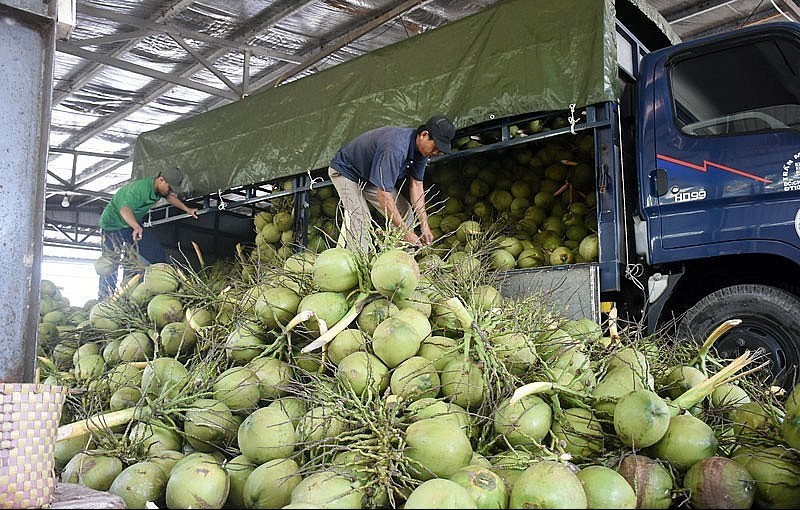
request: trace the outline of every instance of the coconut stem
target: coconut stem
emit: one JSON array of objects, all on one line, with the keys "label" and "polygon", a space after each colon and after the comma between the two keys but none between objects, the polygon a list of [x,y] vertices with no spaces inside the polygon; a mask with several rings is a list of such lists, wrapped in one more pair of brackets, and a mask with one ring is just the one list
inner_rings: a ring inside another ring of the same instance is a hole
[{"label": "coconut stem", "polygon": [[699,382],[668,404],[670,411],[673,416],[677,415],[685,409],[690,409],[709,395],[718,387],[731,381],[736,378],[736,373],[753,361],[754,357],[751,354],[749,350],[744,353],[711,377]]},{"label": "coconut stem", "polygon": [[200,248],[196,242],[192,241],[191,243],[194,249],[199,261],[200,265],[201,268],[205,267],[205,263]]},{"label": "coconut stem", "polygon": [[741,324],[742,320],[740,319],[730,319],[719,325],[707,338],[698,351],[697,355],[690,364],[693,365],[699,363],[701,371],[707,376],[706,359],[710,349],[717,339],[718,339],[732,328]]},{"label": "coconut stem", "polygon": [[515,390],[510,400],[511,405],[528,395],[541,393],[554,390],[560,393],[564,393],[579,397],[585,397],[585,394],[552,382],[546,381],[539,381],[527,384],[520,387]]},{"label": "coconut stem", "polygon": [[[334,339],[336,335],[345,329],[356,319],[363,309],[366,304],[378,297],[378,296],[359,293],[353,305],[343,317],[333,326],[322,334],[315,340],[301,349],[301,353],[306,353],[322,347]],[[289,323],[294,322],[297,317]],[[286,329],[290,329],[288,325]]]},{"label": "coconut stem", "polygon": [[129,408],[94,416],[83,420],[60,426],[57,431],[56,442],[70,439],[90,433],[103,430],[126,424],[134,418],[138,412],[143,410],[139,408]]}]

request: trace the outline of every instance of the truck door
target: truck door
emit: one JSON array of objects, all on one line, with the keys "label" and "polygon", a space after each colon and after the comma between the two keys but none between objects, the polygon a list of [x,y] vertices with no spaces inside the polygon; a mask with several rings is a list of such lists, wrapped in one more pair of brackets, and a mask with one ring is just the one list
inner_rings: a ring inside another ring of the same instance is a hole
[{"label": "truck door", "polygon": [[797,258],[800,247],[800,73],[800,42],[796,27],[790,30],[783,24],[776,24],[776,28],[742,32],[735,36],[722,36],[661,51],[651,63],[652,93],[644,96],[652,101],[642,146],[656,164],[649,171],[650,187],[642,193],[650,234],[650,263],[660,263],[759,250],[771,242],[770,250]]}]

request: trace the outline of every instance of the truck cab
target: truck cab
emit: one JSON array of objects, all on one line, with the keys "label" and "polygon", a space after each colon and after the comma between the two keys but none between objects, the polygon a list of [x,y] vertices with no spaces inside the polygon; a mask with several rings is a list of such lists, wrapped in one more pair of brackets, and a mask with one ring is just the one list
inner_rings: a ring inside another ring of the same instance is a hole
[{"label": "truck cab", "polygon": [[647,279],[647,318],[650,330],[675,318],[680,334],[702,340],[726,319],[740,318],[743,322],[717,341],[717,350],[730,357],[744,350],[762,348],[772,363],[772,374],[779,378],[793,377],[792,368],[800,362],[800,120],[800,25],[789,23],[773,23],[683,43],[649,53],[642,59],[631,102],[635,109],[635,161],[638,196],[632,214],[632,261],[641,267]]}]

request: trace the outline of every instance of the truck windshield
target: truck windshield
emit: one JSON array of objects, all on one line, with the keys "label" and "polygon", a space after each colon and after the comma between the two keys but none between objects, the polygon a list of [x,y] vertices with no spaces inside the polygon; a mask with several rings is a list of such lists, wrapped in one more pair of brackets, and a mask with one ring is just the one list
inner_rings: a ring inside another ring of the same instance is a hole
[{"label": "truck windshield", "polygon": [[728,135],[786,129],[800,130],[800,47],[797,41],[786,38],[777,37],[769,39],[748,40],[739,45],[726,47],[712,52],[675,60],[669,68],[676,122],[684,134],[699,136]]}]

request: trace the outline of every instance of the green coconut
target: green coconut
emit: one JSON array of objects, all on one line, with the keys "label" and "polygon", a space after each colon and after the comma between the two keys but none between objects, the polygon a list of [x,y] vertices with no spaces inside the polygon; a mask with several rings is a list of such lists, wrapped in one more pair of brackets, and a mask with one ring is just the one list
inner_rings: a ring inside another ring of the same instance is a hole
[{"label": "green coconut", "polygon": [[118,457],[111,453],[103,450],[90,450],[77,453],[65,466],[61,474],[61,481],[64,483],[79,484],[98,491],[107,491],[115,479],[123,471],[123,463]]},{"label": "green coconut", "polygon": [[147,362],[148,363],[143,370],[141,380],[141,389],[143,394],[154,396],[162,396],[168,399],[175,398],[184,388],[188,383],[190,379],[189,373],[186,367],[178,360],[174,358],[164,357],[159,357]]},{"label": "green coconut", "polygon": [[308,410],[298,422],[296,427],[298,441],[303,442],[319,442],[327,439],[331,439],[335,438],[347,430],[347,424],[341,417],[337,415],[336,410],[332,405],[318,405]]},{"label": "green coconut", "polygon": [[361,329],[347,328],[337,334],[327,346],[327,351],[328,359],[333,363],[337,365],[348,355],[361,350],[366,350],[367,339]]},{"label": "green coconut", "polygon": [[401,249],[390,249],[380,253],[372,263],[370,271],[370,278],[374,287],[378,292],[389,300],[402,299],[411,295],[418,285],[420,277],[420,270],[417,262],[412,255]]},{"label": "green coconut", "polygon": [[613,418],[614,414],[614,409],[619,399],[624,395],[632,391],[639,389],[649,389],[641,374],[632,369],[628,366],[623,364],[614,367],[608,370],[603,377],[599,380],[592,393],[594,400],[593,409],[599,416],[604,417]]},{"label": "green coconut", "polygon": [[187,354],[193,352],[197,339],[195,330],[188,326],[187,322],[182,321],[178,322],[173,322],[166,325],[162,328],[159,334],[159,340],[164,353],[169,356],[176,356],[180,354]]},{"label": "green coconut", "polygon": [[147,460],[143,460],[130,465],[123,469],[110,485],[108,492],[122,498],[125,502],[127,508],[146,508],[147,502],[159,502],[164,498],[168,476],[159,465]]},{"label": "green coconut", "polygon": [[154,350],[154,342],[146,332],[137,330],[131,332],[123,337],[120,341],[117,350],[117,354],[120,360],[125,362],[142,361],[146,361],[153,358]]},{"label": "green coconut", "polygon": [[672,493],[674,482],[671,472],[662,462],[643,455],[630,454],[623,457],[615,468],[627,481],[634,490],[637,508],[669,509],[672,504]]},{"label": "green coconut", "polygon": [[372,346],[374,354],[380,358],[387,367],[393,368],[417,353],[424,337],[409,321],[393,316],[386,317],[375,329],[372,336]]},{"label": "green coconut", "polygon": [[454,481],[442,478],[434,478],[424,482],[417,487],[409,494],[408,498],[403,506],[406,509],[461,509],[490,508],[492,507],[478,507],[475,500],[463,486]]},{"label": "green coconut", "polygon": [[249,368],[245,366],[234,366],[220,373],[212,384],[212,394],[213,398],[223,403],[234,413],[245,413],[257,407],[261,397],[260,381],[257,375]]},{"label": "green coconut", "polygon": [[667,461],[679,471],[685,471],[695,463],[705,458],[715,456],[717,452],[718,442],[713,430],[707,423],[690,414],[672,416],[666,432],[662,438],[650,448],[653,456]]},{"label": "green coconut", "polygon": [[471,361],[464,361],[460,359],[454,359],[449,362],[442,371],[440,375],[442,386],[442,394],[454,403],[466,409],[480,406],[484,399],[486,391],[486,384],[481,371],[477,364]]},{"label": "green coconut", "polygon": [[347,355],[338,365],[336,376],[352,388],[356,395],[363,395],[366,390],[369,389],[369,394],[376,396],[380,394],[385,390],[389,383],[389,370],[377,356],[365,351],[357,351]]},{"label": "green coconut", "polygon": [[80,435],[70,438],[56,441],[53,450],[54,462],[55,468],[58,473],[62,472],[67,463],[80,451],[94,449],[94,443],[89,434],[84,435]]},{"label": "green coconut", "polygon": [[104,358],[99,354],[91,354],[80,357],[73,370],[75,377],[79,382],[95,380],[103,373],[106,368]]},{"label": "green coconut", "polygon": [[180,450],[183,446],[183,441],[181,435],[172,427],[168,426],[162,422],[152,419],[148,422],[135,422],[128,431],[128,438],[131,444],[136,445],[139,452],[145,455],[153,455],[157,452],[167,450]]},{"label": "green coconut", "polygon": [[169,476],[171,473],[175,465],[187,455],[183,452],[181,452],[174,450],[158,450],[150,452],[145,459],[157,465]]},{"label": "green coconut", "polygon": [[627,446],[638,448],[644,448],[652,445],[659,441],[665,434],[669,426],[671,415],[666,402],[652,391],[640,389],[632,391],[620,397],[614,409],[613,424],[618,438]]},{"label": "green coconut", "polygon": [[227,358],[238,364],[245,364],[252,360],[262,353],[267,345],[267,334],[261,325],[254,321],[246,321],[235,327],[227,336],[225,342],[225,353]]},{"label": "green coconut", "polygon": [[142,280],[154,294],[170,293],[175,291],[179,288],[180,282],[180,278],[175,268],[171,265],[167,263],[155,263],[148,266],[145,270]]},{"label": "green coconut", "polygon": [[224,462],[223,467],[228,475],[229,481],[229,490],[228,497],[225,504],[226,507],[241,508],[245,508],[243,493],[244,493],[244,486],[249,476],[255,469],[258,466],[250,460],[244,455],[240,454]]},{"label": "green coconut", "polygon": [[342,247],[332,247],[319,253],[312,267],[312,278],[315,284],[323,291],[342,292],[347,292],[357,287],[359,283],[359,271],[353,251]]},{"label": "green coconut", "polygon": [[495,352],[511,372],[517,375],[521,375],[533,365],[539,362],[534,342],[529,340],[528,335],[522,332],[517,331],[494,335],[489,338],[490,343],[495,347]]},{"label": "green coconut", "polygon": [[404,298],[395,299],[395,302],[399,309],[411,308],[419,312],[425,316],[430,317],[432,310],[432,306],[428,295],[422,290],[418,286],[410,295]]},{"label": "green coconut", "polygon": [[399,310],[398,306],[385,298],[380,298],[366,304],[362,310],[358,315],[356,321],[358,328],[365,334],[371,336],[378,325],[385,319]]},{"label": "green coconut", "polygon": [[535,455],[523,449],[503,451],[493,456],[489,459],[491,463],[491,470],[499,475],[506,485],[510,495],[514,485],[521,474],[530,466],[540,461]]},{"label": "green coconut", "polygon": [[460,468],[448,478],[463,487],[475,502],[477,509],[504,509],[508,507],[509,491],[501,477],[490,469],[491,465],[487,460],[483,459],[486,464],[476,465],[474,455],[470,465]]},{"label": "green coconut", "polygon": [[704,509],[731,508],[750,508],[754,502],[756,491],[756,484],[749,472],[744,466],[729,458],[715,456],[700,460],[689,468],[684,476],[683,487],[688,490],[691,502],[694,508]]},{"label": "green coconut", "polygon": [[457,358],[459,354],[458,350],[460,342],[450,337],[438,335],[430,335],[423,340],[417,353],[418,356],[421,356],[432,362],[434,367],[437,371],[441,371],[452,360]]},{"label": "green coconut", "polygon": [[561,443],[566,452],[571,454],[577,459],[591,459],[603,450],[604,433],[602,425],[598,419],[589,409],[576,407],[564,409],[562,413],[554,419],[551,429],[553,434]]},{"label": "green coconut", "polygon": [[261,400],[269,400],[281,397],[286,395],[293,380],[293,370],[291,366],[288,362],[276,358],[268,357],[258,357],[246,363],[245,367],[253,371],[257,378],[260,391]]},{"label": "green coconut", "polygon": [[234,420],[232,412],[225,403],[214,399],[200,398],[190,404],[184,414],[184,432],[187,442],[196,450],[202,452],[215,452],[225,446],[226,440],[235,436],[238,430],[239,422]]},{"label": "green coconut", "polygon": [[781,434],[786,444],[792,448],[800,451],[800,409],[794,407],[790,412],[786,414],[781,425]]},{"label": "green coconut", "polygon": [[427,418],[414,422],[407,427],[405,438],[407,447],[403,454],[410,461],[415,477],[422,481],[434,478],[447,478],[460,468],[466,466],[470,463],[473,453],[472,447],[469,439],[460,427],[451,420],[436,418]]},{"label": "green coconut", "polygon": [[468,434],[471,424],[471,420],[469,414],[462,408],[458,405],[431,397],[424,397],[410,403],[406,409],[408,415],[412,421],[417,421],[428,418],[435,418],[451,420],[464,431]]},{"label": "green coconut", "polygon": [[256,410],[246,417],[240,425],[237,432],[238,444],[241,452],[258,465],[274,459],[290,457],[294,451],[296,441],[295,426],[284,411],[279,408],[267,406]]},{"label": "green coconut", "polygon": [[116,411],[133,407],[139,403],[142,397],[142,392],[138,387],[130,386],[123,386],[114,391],[109,398],[109,409],[112,411]]},{"label": "green coconut", "polygon": [[177,298],[169,294],[157,294],[147,303],[147,316],[155,325],[159,330],[169,323],[182,321],[184,317],[184,311],[182,302]]},{"label": "green coconut", "polygon": [[243,487],[242,496],[244,507],[249,509],[268,508],[283,508],[291,502],[292,492],[303,479],[299,474],[299,467],[295,460],[286,458],[278,458],[266,462],[258,466],[250,473]]},{"label": "green coconut", "polygon": [[341,475],[328,471],[322,471],[313,473],[305,477],[296,485],[291,494],[291,504],[305,503],[313,505],[317,508],[338,509],[362,508],[363,491],[358,488],[356,483]]},{"label": "green coconut", "polygon": [[706,376],[698,369],[691,366],[679,365],[670,370],[660,383],[661,389],[666,396],[670,398],[675,399],[696,384],[706,379]]},{"label": "green coconut", "polygon": [[587,508],[587,498],[581,482],[571,468],[563,463],[547,460],[543,460],[532,465],[523,471],[516,480],[511,491],[509,502],[509,508],[547,508],[556,509],[563,508],[574,509]]},{"label": "green coconut", "polygon": [[550,430],[552,422],[552,409],[543,399],[536,395],[526,395],[511,405],[510,398],[503,399],[496,408],[493,418],[495,432],[505,438],[512,446],[530,446],[536,448],[538,444]]},{"label": "green coconut", "polygon": [[714,407],[721,408],[735,407],[747,403],[751,401],[749,396],[746,390],[739,386],[731,383],[727,383],[715,388],[711,395],[711,402]]},{"label": "green coconut", "polygon": [[636,496],[632,487],[622,475],[610,468],[598,465],[592,465],[579,470],[576,474],[583,487],[589,508],[602,508],[633,509],[637,508]]},{"label": "green coconut", "polygon": [[291,396],[287,396],[276,399],[269,403],[267,407],[276,408],[285,413],[288,419],[296,426],[300,419],[304,416],[307,411],[306,402],[299,397]]},{"label": "green coconut", "polygon": [[185,319],[190,328],[196,332],[201,328],[211,325],[213,323],[214,319],[213,313],[204,308],[187,307],[185,310]]},{"label": "green coconut", "polygon": [[166,486],[166,502],[168,508],[221,508],[227,499],[230,488],[228,474],[219,463],[206,456],[186,462],[195,455],[207,455],[194,453],[187,456],[174,467]]},{"label": "green coconut", "polygon": [[[349,309],[349,304],[344,294],[333,292],[323,291],[309,294],[303,297],[298,305],[297,310],[298,314],[304,311],[310,311],[314,313],[317,318],[324,320],[327,328],[331,328],[343,318]],[[313,318],[303,323],[307,330],[314,333],[319,333],[319,325],[317,320]]]},{"label": "green coconut", "polygon": [[436,397],[440,391],[440,378],[434,365],[427,359],[421,356],[413,356],[398,365],[392,372],[390,380],[391,393],[407,401]]},{"label": "green coconut", "polygon": [[796,453],[779,446],[774,446],[746,452],[735,454],[733,459],[745,467],[756,483],[756,493],[754,503],[755,508],[795,508],[800,500],[800,462]]},{"label": "green coconut", "polygon": [[287,287],[281,286],[267,288],[259,296],[253,308],[256,316],[259,318],[266,328],[271,329],[286,325],[294,316],[300,303],[301,298],[295,291]]},{"label": "green coconut", "polygon": [[430,335],[432,331],[432,327],[427,316],[415,308],[408,307],[410,308],[401,308],[391,316],[397,319],[405,321],[417,331],[420,337],[424,339]]},{"label": "green coconut", "polygon": [[91,325],[96,329],[107,332],[111,332],[120,328],[119,320],[120,318],[120,313],[115,306],[110,300],[104,300],[98,302],[90,308],[89,319]]}]

